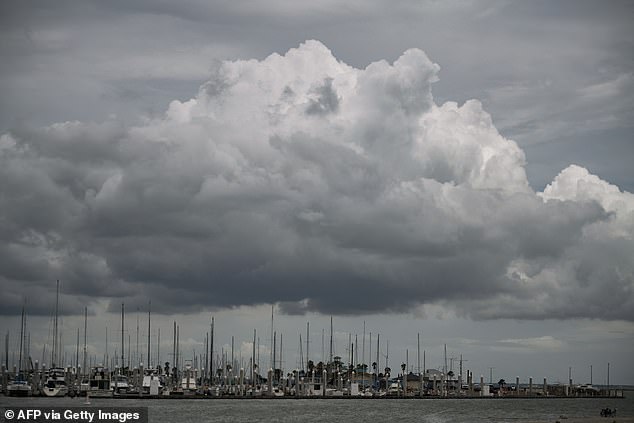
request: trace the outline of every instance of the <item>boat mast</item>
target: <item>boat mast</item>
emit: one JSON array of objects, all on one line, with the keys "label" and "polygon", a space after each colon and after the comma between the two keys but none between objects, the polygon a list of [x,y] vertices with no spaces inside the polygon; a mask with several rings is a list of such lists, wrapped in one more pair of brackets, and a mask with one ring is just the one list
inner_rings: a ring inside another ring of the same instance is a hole
[{"label": "boat mast", "polygon": [[176,364],[177,374],[179,370],[180,348],[180,343],[179,345],[180,339],[180,327],[181,326],[177,325],[176,330]]},{"label": "boat mast", "polygon": [[307,369],[309,366],[309,346],[310,332],[310,328],[309,330],[310,325],[308,321],[307,323],[306,342],[306,363]]},{"label": "boat mast", "polygon": [[274,361],[273,352],[274,336],[273,332],[274,324],[274,305],[272,305],[271,310],[271,327],[270,332],[271,338],[271,342],[270,347],[271,345],[270,354],[270,368],[274,367],[273,359]]},{"label": "boat mast", "polygon": [[52,367],[56,366],[58,351],[57,339],[58,333],[58,317],[59,295],[59,280],[57,280],[56,285],[56,302],[55,306],[54,327],[54,334],[52,354],[51,361]]},{"label": "boat mast", "polygon": [[273,344],[273,367],[272,365],[273,373],[273,378],[275,377],[276,361],[276,331],[274,331]]},{"label": "boat mast", "polygon": [[151,346],[150,341],[151,321],[151,301],[149,301],[148,308],[148,332],[147,353],[147,366],[148,370],[151,367],[150,362],[150,354]]},{"label": "boat mast", "polygon": [[205,331],[205,343],[204,360],[203,365],[204,369],[203,376],[203,380],[209,380],[208,377],[209,369],[208,365],[209,361],[209,332]]},{"label": "boat mast", "polygon": [[20,374],[22,370],[22,356],[24,340],[24,306],[22,307],[21,320],[20,338],[19,355],[18,370],[18,374]]},{"label": "boat mast", "polygon": [[108,344],[108,328],[106,325],[105,330],[105,350],[104,363],[104,367],[108,368],[109,366]]},{"label": "boat mast", "polygon": [[136,321],[136,340],[135,361],[135,366],[138,366],[140,361],[139,350],[139,314],[140,310],[137,306]]},{"label": "boat mast", "polygon": [[173,341],[172,366],[173,369],[176,369],[176,321],[174,321],[173,324]]},{"label": "boat mast", "polygon": [[83,356],[82,375],[83,377],[86,373],[86,368],[87,348],[87,307],[85,307],[84,331],[84,339]]},{"label": "boat mast", "polygon": [[7,333],[5,337],[5,369],[9,369],[8,363],[9,363],[8,357],[9,353],[9,331],[7,331]]},{"label": "boat mast", "polygon": [[79,354],[80,334],[80,330],[78,326],[77,331],[76,349],[75,366],[75,371],[77,375],[77,370],[79,367]]},{"label": "boat mast", "polygon": [[333,359],[333,319],[331,314],[330,321],[330,344],[329,359],[329,363],[332,363]]},{"label": "boat mast", "polygon": [[255,351],[256,343],[256,329],[254,329],[253,341],[252,348],[252,361],[251,366],[252,368],[251,383],[254,387],[255,385],[255,369],[256,349]]},{"label": "boat mast", "polygon": [[361,363],[362,381],[362,385],[364,389],[365,387],[365,379],[364,381],[365,375],[365,343],[366,323],[364,319],[363,323],[363,327],[362,348],[362,356]]},{"label": "boat mast", "polygon": [[213,373],[214,369],[213,364],[214,341],[214,318],[212,315],[211,322],[210,349],[210,371],[211,373],[210,378],[213,382],[213,377],[214,377]]},{"label": "boat mast", "polygon": [[125,351],[124,342],[124,303],[122,303],[121,308],[121,366],[120,368],[122,373],[125,361],[124,360],[124,349]]}]

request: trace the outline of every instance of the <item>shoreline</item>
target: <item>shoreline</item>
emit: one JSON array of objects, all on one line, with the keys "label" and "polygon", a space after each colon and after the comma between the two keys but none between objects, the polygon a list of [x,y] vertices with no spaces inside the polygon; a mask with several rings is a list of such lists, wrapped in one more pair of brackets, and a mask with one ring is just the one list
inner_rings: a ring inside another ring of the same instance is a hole
[{"label": "shoreline", "polygon": [[607,417],[595,416],[597,417],[570,417],[562,416],[557,418],[552,419],[538,420],[530,419],[532,420],[516,420],[517,423],[586,423],[634,423],[634,417],[625,416]]},{"label": "shoreline", "polygon": [[[500,397],[490,396],[463,396],[449,397],[427,396],[422,397],[418,396],[377,396],[373,397],[367,396],[322,396],[318,395],[308,396],[243,396],[233,395],[221,396],[199,395],[146,395],[124,394],[123,395],[103,396],[91,396],[90,398],[125,400],[211,400],[327,400],[473,400],[494,401],[535,400],[543,401],[552,400],[624,400],[628,398],[625,395],[613,396],[576,397],[572,396],[504,396]],[[27,399],[32,398],[58,398],[81,399],[86,397],[84,396],[47,397],[45,396],[9,396],[3,395],[0,398],[23,398]]]}]

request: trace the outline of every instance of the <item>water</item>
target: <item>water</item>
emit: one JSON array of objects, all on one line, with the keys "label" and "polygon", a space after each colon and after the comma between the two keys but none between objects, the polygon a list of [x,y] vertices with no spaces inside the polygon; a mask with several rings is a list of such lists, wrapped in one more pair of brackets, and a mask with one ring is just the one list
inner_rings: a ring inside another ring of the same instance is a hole
[{"label": "water", "polygon": [[[491,423],[541,421],[554,421],[563,416],[573,418],[598,416],[601,409],[606,407],[617,408],[619,417],[634,417],[634,393],[629,392],[625,399],[476,399],[408,399],[404,400],[358,399],[323,399],[225,400],[216,399],[140,400],[91,398],[91,408],[106,407],[149,407],[149,422],[171,422],[186,423],[203,422],[226,423],[281,422],[323,422],[338,421],[348,423],[376,421],[384,421],[442,423],[471,423],[484,422]],[[85,407],[83,398],[14,398],[0,397],[0,406],[27,407]]]}]

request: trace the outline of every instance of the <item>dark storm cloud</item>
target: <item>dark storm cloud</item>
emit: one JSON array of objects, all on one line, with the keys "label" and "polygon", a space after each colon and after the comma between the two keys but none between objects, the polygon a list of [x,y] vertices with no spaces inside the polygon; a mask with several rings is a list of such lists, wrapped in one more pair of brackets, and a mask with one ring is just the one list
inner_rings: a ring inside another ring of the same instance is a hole
[{"label": "dark storm cloud", "polygon": [[[632,240],[633,197],[575,165],[564,170],[542,194],[533,192],[525,175],[525,155],[516,143],[501,136],[479,102],[435,104],[430,90],[440,68],[418,50],[408,50],[395,62],[378,61],[360,70],[339,61],[319,42],[309,41],[283,55],[274,54],[262,60],[220,62],[197,96],[187,101],[173,101],[164,115],[130,127],[112,119],[102,123],[66,122],[35,129],[25,125],[0,136],[0,237],[0,274],[5,292],[1,312],[12,315],[18,298],[41,289],[49,298],[55,279],[61,279],[65,300],[96,301],[107,299],[113,312],[124,298],[127,306],[143,308],[151,301],[157,313],[188,312],[275,302],[289,315],[311,311],[338,314],[396,312],[426,304],[444,304],[474,318],[520,317],[533,319],[579,317],[632,320]],[[592,305],[598,293],[619,292],[608,312]],[[40,300],[31,313],[51,313]]]}]

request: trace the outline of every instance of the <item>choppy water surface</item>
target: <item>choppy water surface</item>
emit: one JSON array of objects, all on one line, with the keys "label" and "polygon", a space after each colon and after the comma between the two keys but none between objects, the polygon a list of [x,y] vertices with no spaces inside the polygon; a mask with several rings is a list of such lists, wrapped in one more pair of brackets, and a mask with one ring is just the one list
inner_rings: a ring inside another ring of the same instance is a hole
[{"label": "choppy water surface", "polygon": [[[454,423],[491,422],[498,423],[556,419],[561,416],[574,417],[598,416],[601,409],[606,407],[617,408],[619,416],[634,416],[634,392],[628,392],[628,398],[622,399],[421,399],[396,400],[366,399],[325,400],[319,399],[229,400],[185,399],[137,400],[91,399],[91,407],[148,407],[150,422],[176,422],[180,423],[209,422],[294,422],[321,422],[338,420],[347,423],[374,421],[422,422],[437,423],[450,422]],[[20,407],[84,407],[84,399],[56,398],[10,398],[0,397],[0,405]]]}]

